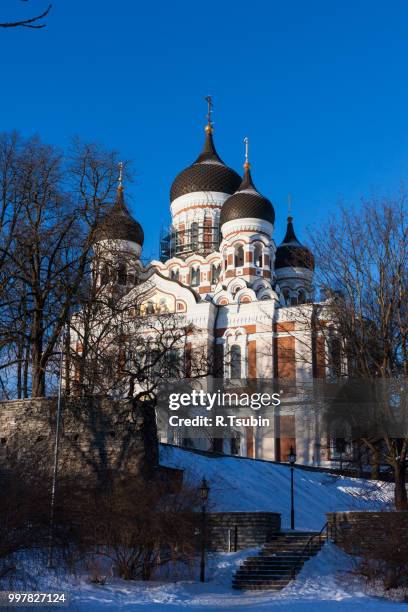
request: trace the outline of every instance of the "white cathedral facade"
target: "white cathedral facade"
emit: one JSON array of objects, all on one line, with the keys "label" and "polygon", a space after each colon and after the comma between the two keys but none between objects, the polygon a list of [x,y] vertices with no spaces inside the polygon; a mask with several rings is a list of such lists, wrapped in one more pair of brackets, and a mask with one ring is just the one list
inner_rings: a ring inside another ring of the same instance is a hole
[{"label": "white cathedral facade", "polygon": [[[172,184],[170,194],[171,228],[162,238],[160,259],[142,267],[139,261],[143,244],[143,229],[126,208],[122,184],[119,188],[117,201],[107,216],[110,222],[100,234],[95,249],[109,249],[109,245],[130,254],[148,286],[145,308],[149,313],[174,312],[183,317],[200,332],[200,343],[205,342],[223,364],[224,378],[309,380],[325,377],[327,367],[314,352],[317,345],[310,340],[311,328],[303,322],[305,316],[310,318],[314,301],[313,286],[314,256],[296,237],[292,217],[288,217],[286,234],[276,247],[274,232],[275,211],[271,201],[257,190],[252,177],[247,149],[243,177],[225,164],[219,156],[214,145],[211,121],[205,126],[205,139],[202,151],[194,162],[179,173]],[[243,427],[234,440],[220,440],[214,451],[285,462],[292,446],[300,463],[319,465],[332,465],[339,460],[336,444],[318,434],[316,423],[304,418],[295,411],[278,413],[267,434],[260,435],[255,427]],[[187,443],[181,431],[177,437],[164,430],[160,434],[162,441],[183,445]],[[132,275],[130,269],[117,272],[126,278]],[[125,288],[129,298],[133,289],[131,285]]]}]

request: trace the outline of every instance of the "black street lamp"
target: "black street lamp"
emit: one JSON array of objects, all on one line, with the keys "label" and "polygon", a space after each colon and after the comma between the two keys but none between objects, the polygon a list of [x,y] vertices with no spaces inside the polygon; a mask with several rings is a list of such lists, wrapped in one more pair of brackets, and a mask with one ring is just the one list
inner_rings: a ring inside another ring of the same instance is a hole
[{"label": "black street lamp", "polygon": [[208,499],[210,489],[207,482],[205,478],[203,478],[201,483],[200,490],[202,506],[201,521],[201,551],[200,574],[200,581],[205,583],[205,562],[206,540],[206,503]]},{"label": "black street lamp", "polygon": [[294,468],[296,461],[296,454],[292,446],[290,448],[290,452],[288,456],[288,460],[290,464],[291,468],[291,527],[290,527],[293,531],[295,528],[295,523],[294,500]]}]

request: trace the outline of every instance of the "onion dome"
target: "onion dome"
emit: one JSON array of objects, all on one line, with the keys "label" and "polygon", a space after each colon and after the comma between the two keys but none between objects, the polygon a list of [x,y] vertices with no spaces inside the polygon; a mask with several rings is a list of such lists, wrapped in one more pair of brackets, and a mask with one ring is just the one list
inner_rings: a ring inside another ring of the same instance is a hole
[{"label": "onion dome", "polygon": [[136,243],[142,247],[144,240],[144,233],[141,226],[131,215],[125,203],[124,198],[123,187],[120,180],[115,203],[111,209],[105,214],[96,230],[95,235],[96,241],[105,240],[123,240]]},{"label": "onion dome", "polygon": [[206,135],[205,142],[203,150],[194,163],[178,174],[171,187],[170,197],[171,203],[177,198],[184,195],[195,192],[210,191],[228,194],[233,194],[239,186],[241,180],[238,174],[232,169],[225,165],[216,152],[212,134],[213,130],[210,123],[205,127]]},{"label": "onion dome", "polygon": [[293,224],[293,217],[289,216],[287,220],[288,221],[286,234],[282,243],[278,247],[276,251],[275,262],[275,269],[290,267],[294,267],[305,268],[310,270],[314,270],[314,256],[308,248],[300,243],[295,234]]},{"label": "onion dome", "polygon": [[229,221],[246,218],[254,218],[264,220],[273,224],[275,220],[275,212],[272,203],[265,197],[258,192],[252,180],[250,169],[250,165],[247,160],[244,165],[245,171],[242,181],[237,191],[225,201],[221,209],[220,218],[220,225]]}]

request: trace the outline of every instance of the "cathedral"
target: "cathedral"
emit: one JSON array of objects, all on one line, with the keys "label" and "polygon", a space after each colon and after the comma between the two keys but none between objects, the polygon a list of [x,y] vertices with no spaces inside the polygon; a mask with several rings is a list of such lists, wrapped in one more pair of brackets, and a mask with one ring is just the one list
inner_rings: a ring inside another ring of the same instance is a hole
[{"label": "cathedral", "polygon": [[[170,188],[171,226],[160,239],[160,258],[143,266],[140,262],[144,236],[142,228],[126,208],[123,185],[120,179],[117,200],[99,228],[95,250],[114,247],[131,255],[149,287],[144,306],[146,312],[159,315],[163,312],[177,313],[199,330],[201,339],[212,348],[222,366],[222,376],[226,379],[274,379],[302,381],[325,377],[327,368],[324,359],[318,360],[325,346],[316,351],[316,341],[312,341],[310,328],[303,320],[312,316],[314,301],[313,285],[314,255],[297,237],[292,216],[288,216],[286,234],[275,242],[274,230],[275,210],[269,198],[258,191],[249,160],[247,138],[242,176],[223,162],[216,149],[210,111],[202,149],[195,161],[176,176]],[[220,440],[215,451],[269,460],[286,461],[291,448],[296,451],[298,462],[315,465],[331,465],[338,460],[337,442],[325,439],[316,431],[316,424],[292,411],[286,410],[276,415],[268,433],[260,435],[256,428],[247,425],[237,432],[233,440]],[[184,445],[191,444],[180,431],[177,435],[165,429],[160,431],[161,441]],[[132,269],[118,270],[118,282],[131,294]]]}]

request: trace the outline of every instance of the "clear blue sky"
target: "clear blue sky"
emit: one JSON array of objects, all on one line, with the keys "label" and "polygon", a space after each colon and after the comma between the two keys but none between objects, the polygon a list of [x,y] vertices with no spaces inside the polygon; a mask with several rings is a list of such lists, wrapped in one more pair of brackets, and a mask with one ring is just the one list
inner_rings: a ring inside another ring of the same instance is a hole
[{"label": "clear blue sky", "polygon": [[[222,158],[240,172],[243,160],[243,136],[249,136],[254,182],[274,203],[277,217],[275,239],[282,240],[287,212],[287,192],[292,192],[295,223],[299,237],[306,237],[306,228],[320,222],[337,207],[340,199],[357,203],[362,195],[394,192],[408,175],[408,3],[400,1],[358,0],[261,1],[221,0],[217,2],[112,0],[55,0],[46,30],[0,30],[2,66],[1,130],[19,129],[24,135],[40,134],[45,141],[64,146],[74,134],[119,150],[124,159],[133,159],[137,180],[127,189],[131,209],[146,230],[145,256],[156,255],[160,228],[168,219],[170,184],[175,175],[196,157],[202,145],[205,110],[204,95],[213,94],[216,145]],[[45,7],[48,0],[1,0],[0,21],[10,17],[28,15]]]}]

